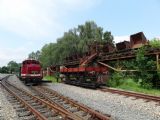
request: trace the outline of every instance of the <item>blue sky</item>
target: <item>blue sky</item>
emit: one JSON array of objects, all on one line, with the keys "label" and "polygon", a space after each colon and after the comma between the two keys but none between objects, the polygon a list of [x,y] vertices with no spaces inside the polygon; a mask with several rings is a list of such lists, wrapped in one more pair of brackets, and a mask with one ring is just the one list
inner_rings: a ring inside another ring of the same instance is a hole
[{"label": "blue sky", "polygon": [[40,50],[44,44],[51,42],[56,42],[56,39],[62,36],[64,32],[72,28],[91,20],[96,22],[98,26],[104,27],[104,31],[106,30],[111,31],[114,36],[115,41],[120,41],[127,40],[129,35],[141,31],[143,31],[148,39],[151,39],[155,37],[160,37],[160,2],[159,0],[0,0],[0,66],[6,65],[9,61],[13,60],[17,62],[20,62],[28,57],[28,54],[33,51]]}]

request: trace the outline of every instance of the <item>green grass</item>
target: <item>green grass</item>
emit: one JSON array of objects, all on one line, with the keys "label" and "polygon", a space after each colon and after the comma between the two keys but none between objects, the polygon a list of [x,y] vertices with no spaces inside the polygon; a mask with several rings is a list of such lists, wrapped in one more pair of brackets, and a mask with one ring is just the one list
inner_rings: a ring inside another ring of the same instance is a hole
[{"label": "green grass", "polygon": [[[154,89],[145,89],[143,88],[138,84],[131,79],[125,79],[125,81],[122,85],[115,87],[117,88],[131,91],[143,93],[148,94],[159,96],[160,96],[160,90]],[[49,80],[55,83],[57,82],[56,78],[53,76],[46,76],[42,79],[47,80]]]},{"label": "green grass", "polygon": [[125,80],[125,82],[121,85],[116,87],[116,88],[120,88],[121,89],[133,91],[142,93],[149,94],[153,95],[160,96],[160,90],[156,89],[146,89],[142,88],[139,84],[135,83],[132,79],[129,79]]},{"label": "green grass", "polygon": [[53,76],[44,76],[43,78],[44,80],[48,80],[53,82],[57,82],[57,79]]}]

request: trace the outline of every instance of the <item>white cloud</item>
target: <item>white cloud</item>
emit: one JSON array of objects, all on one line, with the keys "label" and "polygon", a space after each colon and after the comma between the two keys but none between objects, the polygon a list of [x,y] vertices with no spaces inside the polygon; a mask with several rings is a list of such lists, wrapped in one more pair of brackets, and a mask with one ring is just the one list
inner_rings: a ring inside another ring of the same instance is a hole
[{"label": "white cloud", "polygon": [[[13,32],[19,35],[31,38],[35,38],[49,35],[51,28],[54,26],[55,29],[57,29],[62,26],[55,20],[57,13],[56,9],[53,5],[53,9],[51,9],[52,6],[51,5],[48,0],[48,4],[42,4],[36,0],[34,0],[34,2],[31,0],[2,0],[0,6],[0,26],[5,29],[11,32]],[[50,11],[52,11],[53,10],[53,13],[51,17],[50,15]]]},{"label": "white cloud", "polygon": [[[3,47],[5,48],[0,47],[0,66],[4,65],[10,61],[11,60],[15,60],[19,62],[27,57],[28,54],[32,51],[33,51],[33,46],[36,46],[37,43],[41,45],[44,43],[49,41],[48,39],[52,40],[57,38],[58,36],[63,34],[64,30],[68,29],[66,25],[63,21],[74,13],[81,12],[83,12],[96,6],[102,0],[96,1],[98,0],[0,0],[0,30],[3,31],[10,33],[25,39],[22,46],[25,49],[20,49],[17,45],[16,49],[7,48],[8,46]],[[15,46],[16,42],[16,38],[12,39],[10,39],[10,43],[6,44],[11,44],[10,47],[13,43]],[[2,36],[1,40],[0,41],[4,38]],[[31,43],[31,45],[27,44]],[[35,45],[32,44],[33,42]]]},{"label": "white cloud", "polygon": [[65,25],[63,25],[60,21],[66,17],[71,13],[68,12],[73,11],[77,11],[81,10],[82,11],[87,9],[95,5],[95,0],[44,0],[46,1],[38,0],[1,0],[0,5],[0,25],[2,28],[20,35],[31,38],[38,38],[51,35],[52,32],[52,35],[58,31],[61,32],[61,31]]},{"label": "white cloud", "polygon": [[130,36],[126,36],[128,35],[124,36],[115,36],[114,39],[115,43],[116,43],[124,41],[130,41]]},{"label": "white cloud", "polygon": [[10,48],[0,48],[0,66],[3,66],[8,64],[8,62],[12,60],[17,62],[21,62],[22,60],[26,58],[27,54],[27,49],[25,48],[9,49]]}]

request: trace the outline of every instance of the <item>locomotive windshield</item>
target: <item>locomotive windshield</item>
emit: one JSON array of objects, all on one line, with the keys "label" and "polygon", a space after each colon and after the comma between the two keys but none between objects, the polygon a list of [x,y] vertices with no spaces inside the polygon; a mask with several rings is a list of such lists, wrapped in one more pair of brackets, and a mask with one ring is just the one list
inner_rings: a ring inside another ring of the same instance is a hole
[{"label": "locomotive windshield", "polygon": [[39,61],[33,60],[25,60],[27,61],[23,61],[23,65],[28,64],[40,64]]}]

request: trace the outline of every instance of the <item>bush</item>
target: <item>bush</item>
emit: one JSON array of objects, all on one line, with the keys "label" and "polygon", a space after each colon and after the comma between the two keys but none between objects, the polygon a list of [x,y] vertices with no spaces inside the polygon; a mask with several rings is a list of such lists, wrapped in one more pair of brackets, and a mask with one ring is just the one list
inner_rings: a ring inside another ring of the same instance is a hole
[{"label": "bush", "polygon": [[143,83],[141,86],[146,89],[151,89],[153,87],[152,83]]},{"label": "bush", "polygon": [[157,72],[154,72],[155,68],[156,69],[155,63],[152,59],[154,58],[146,57],[145,54],[146,48],[144,47],[140,48],[139,48],[136,55],[136,60],[138,71],[136,74],[137,75],[137,79],[141,79],[140,84],[143,88],[149,89],[153,87],[155,87],[156,84],[154,84],[155,80],[158,81],[154,78],[158,78],[155,76],[157,76]]},{"label": "bush", "polygon": [[159,48],[160,46],[160,40],[156,38],[155,38],[150,41],[150,45],[154,48]]},{"label": "bush", "polygon": [[123,84],[124,80],[123,81],[124,76],[123,73],[119,72],[114,72],[109,80],[107,84],[112,87],[115,87],[120,85]]}]

